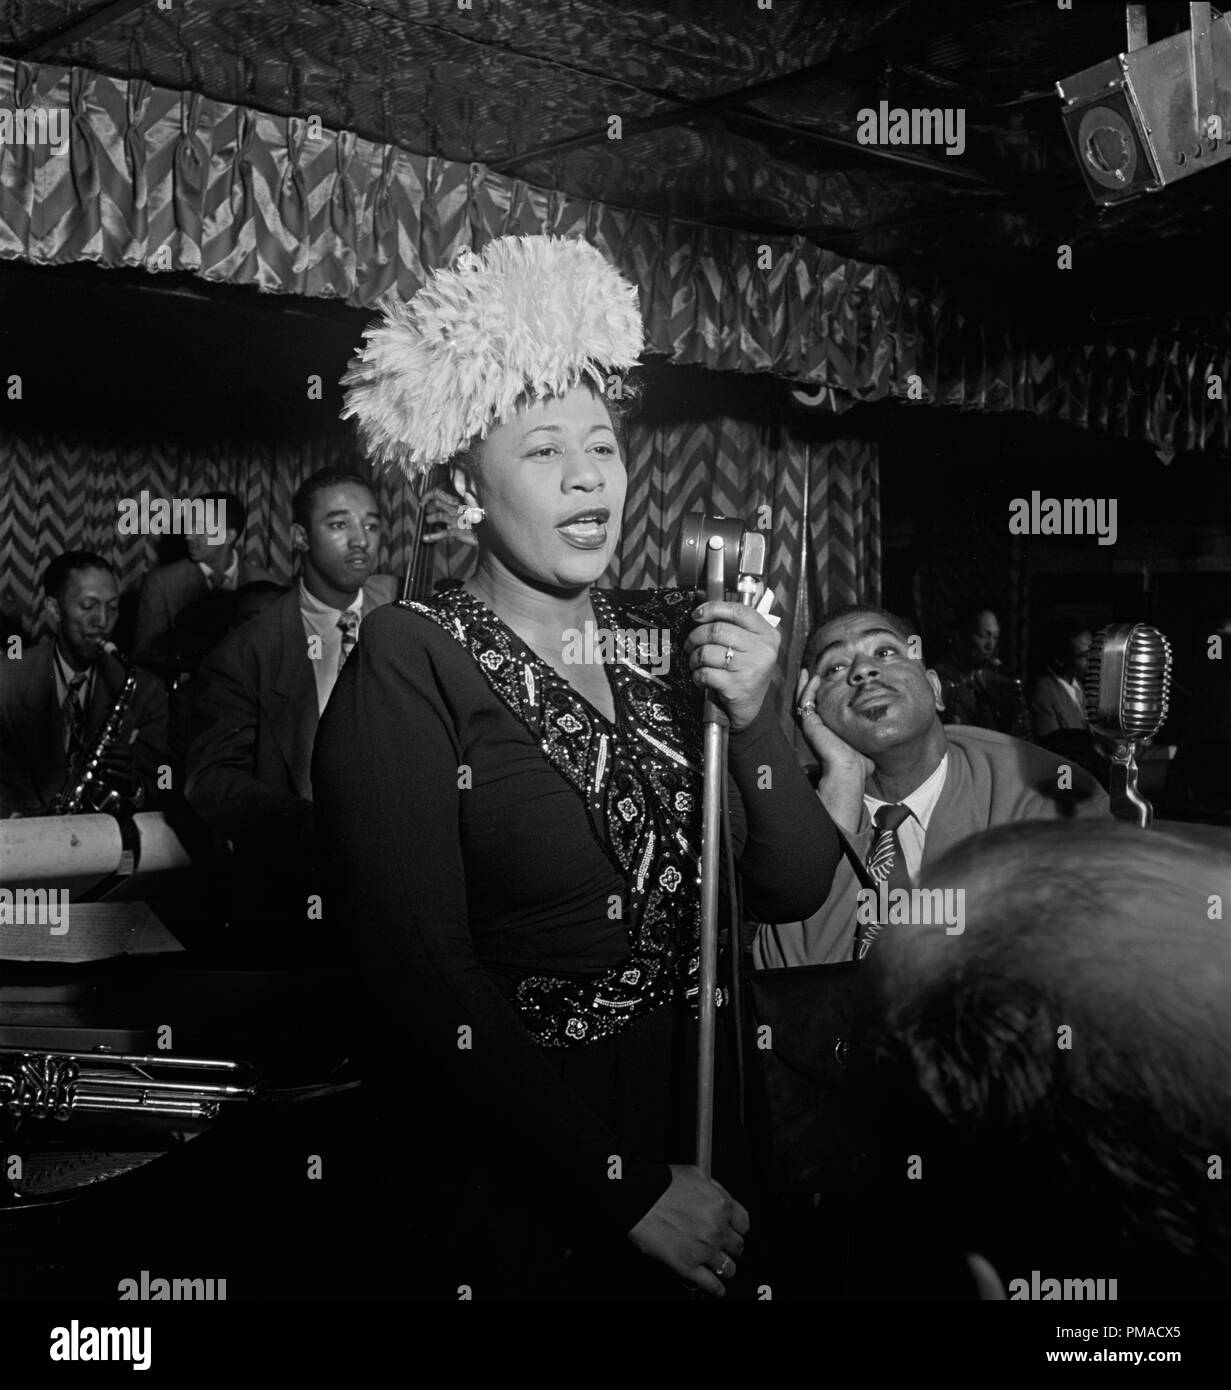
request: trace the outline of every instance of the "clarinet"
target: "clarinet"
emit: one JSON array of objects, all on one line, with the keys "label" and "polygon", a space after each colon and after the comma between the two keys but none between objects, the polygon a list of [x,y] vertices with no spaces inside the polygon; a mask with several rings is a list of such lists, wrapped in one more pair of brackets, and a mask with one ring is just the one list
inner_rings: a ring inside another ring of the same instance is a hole
[{"label": "clarinet", "polygon": [[135,693],[137,682],[137,669],[126,661],[112,642],[104,642],[101,648],[121,661],[126,673],[123,685],[94,741],[80,752],[74,761],[65,784],[52,803],[51,815],[110,814],[118,808],[124,799],[119,791],[106,785],[103,774],[103,767],[107,755],[118,738],[126,714]]}]

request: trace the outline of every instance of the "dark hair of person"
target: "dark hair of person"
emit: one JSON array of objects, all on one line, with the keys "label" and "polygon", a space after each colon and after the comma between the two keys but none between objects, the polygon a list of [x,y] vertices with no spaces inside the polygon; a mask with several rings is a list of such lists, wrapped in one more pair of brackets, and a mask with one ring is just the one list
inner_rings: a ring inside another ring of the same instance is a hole
[{"label": "dark hair of person", "polygon": [[1080,618],[1066,618],[1052,621],[1046,624],[1040,634],[1037,649],[1037,663],[1044,670],[1056,663],[1067,661],[1071,655],[1071,643],[1084,632],[1093,632],[1089,623]]},{"label": "dark hair of person", "polygon": [[243,537],[247,515],[245,506],[241,499],[233,492],[223,490],[198,494],[197,500],[210,501],[225,504],[226,529],[235,531],[239,538]]},{"label": "dark hair of person", "polygon": [[819,649],[819,640],[823,630],[834,622],[860,614],[869,614],[882,620],[888,628],[896,633],[905,641],[918,631],[909,620],[876,605],[859,603],[847,603],[828,610],[814,623],[804,647],[803,665],[811,670]]},{"label": "dark hair of person", "polygon": [[69,577],[76,572],[92,569],[100,569],[116,577],[116,572],[111,563],[95,553],[83,550],[73,550],[65,552],[51,560],[44,571],[43,588],[47,597],[60,601]]},{"label": "dark hair of person", "polygon": [[292,521],[307,529],[311,526],[314,498],[321,492],[332,487],[347,485],[357,485],[376,495],[372,480],[354,471],[336,467],[319,470],[306,478],[296,491],[292,500]]},{"label": "dark hair of person", "polygon": [[953,628],[954,632],[965,635],[974,632],[977,627],[979,617],[985,613],[991,613],[999,622],[997,608],[993,604],[982,601],[973,601],[964,603],[955,609]]},{"label": "dark hair of person", "polygon": [[[1212,1165],[1231,1156],[1231,936],[1215,905],[1231,905],[1231,855],[1225,846],[1104,821],[1007,825],[973,837],[941,858],[925,876],[924,887],[965,889],[965,932],[948,936],[943,927],[887,927],[870,958],[874,1024],[852,1056],[860,1129],[869,1141],[887,1221],[900,1221],[923,1267],[938,1246],[985,1254],[1006,1282],[1021,1277],[1118,1278],[1118,1299],[1231,1296],[1231,1207]],[[922,1180],[906,1182],[908,1154],[922,1162]]]}]

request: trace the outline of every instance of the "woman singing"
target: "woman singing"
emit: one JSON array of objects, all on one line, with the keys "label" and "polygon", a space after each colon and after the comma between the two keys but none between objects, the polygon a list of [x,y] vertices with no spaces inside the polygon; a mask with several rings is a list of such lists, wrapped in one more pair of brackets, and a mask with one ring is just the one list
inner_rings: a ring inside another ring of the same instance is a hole
[{"label": "woman singing", "polygon": [[[447,1297],[671,1294],[692,1285],[718,1296],[736,1269],[750,1221],[741,1203],[687,1162],[693,1148],[701,810],[701,695],[709,689],[729,716],[733,842],[749,911],[769,922],[807,917],[825,899],[840,852],[836,833],[766,704],[779,638],[760,612],[675,591],[619,592],[596,588],[617,547],[627,481],[622,454],[625,392],[611,387],[643,350],[636,292],[594,248],[578,240],[507,237],[433,277],[416,297],[390,310],[347,375],[347,404],[374,459],[414,473],[446,460],[479,546],[472,579],[426,604],[395,605],[369,616],[317,733],[314,795],[340,874],[338,919],[358,941],[373,1035],[364,1087],[375,1097],[407,1228],[389,1234],[415,1290]],[[721,1098],[715,1168],[724,1169]]]}]

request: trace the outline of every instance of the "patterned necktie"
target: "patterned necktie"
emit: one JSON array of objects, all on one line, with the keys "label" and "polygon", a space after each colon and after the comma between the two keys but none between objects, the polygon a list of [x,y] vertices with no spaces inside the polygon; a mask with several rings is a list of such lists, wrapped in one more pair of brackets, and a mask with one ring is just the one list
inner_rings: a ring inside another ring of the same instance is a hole
[{"label": "patterned necktie", "polygon": [[88,670],[73,675],[69,683],[68,690],[61,708],[64,725],[64,743],[66,755],[70,762],[77,757],[81,750],[84,740],[85,717],[80,698],[90,674]]},{"label": "patterned necktie", "polygon": [[360,621],[359,614],[353,610],[347,610],[340,615],[337,624],[342,633],[338,667],[339,675],[357,640],[357,632]]},{"label": "patterned necktie", "polygon": [[[874,821],[876,831],[864,865],[875,884],[885,883],[888,891],[910,888],[910,876],[905,861],[905,856],[898,834],[898,828],[912,813],[905,804],[886,804],[877,810]],[[858,934],[857,959],[863,959],[883,928],[883,922],[865,924]]]}]

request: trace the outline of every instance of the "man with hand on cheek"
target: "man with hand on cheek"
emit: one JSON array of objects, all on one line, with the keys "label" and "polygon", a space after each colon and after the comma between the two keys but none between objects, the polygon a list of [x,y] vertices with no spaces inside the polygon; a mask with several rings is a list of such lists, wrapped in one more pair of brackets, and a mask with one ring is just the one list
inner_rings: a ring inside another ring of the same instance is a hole
[{"label": "man with hand on cheek", "polygon": [[836,963],[861,958],[875,930],[861,944],[856,899],[862,885],[885,881],[890,889],[911,888],[925,865],[968,836],[998,824],[1073,816],[1107,816],[1108,798],[1087,773],[1034,746],[1002,734],[970,726],[941,724],[943,702],[938,675],[924,665],[920,640],[903,620],[874,606],[847,605],[825,616],[810,635],[798,684],[798,719],[806,740],[821,762],[818,795],[847,843],[848,854],[837,870],[831,892],[823,907],[806,921],[761,926],[754,945],[754,963],[760,968]]}]

